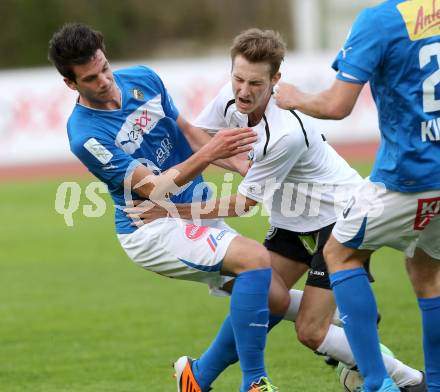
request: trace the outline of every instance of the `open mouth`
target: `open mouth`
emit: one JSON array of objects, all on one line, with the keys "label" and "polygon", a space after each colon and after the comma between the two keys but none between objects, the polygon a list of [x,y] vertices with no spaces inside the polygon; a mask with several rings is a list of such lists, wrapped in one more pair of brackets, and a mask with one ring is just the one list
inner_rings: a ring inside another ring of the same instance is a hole
[{"label": "open mouth", "polygon": [[239,105],[242,106],[250,106],[251,104],[251,100],[239,97],[238,100]]}]

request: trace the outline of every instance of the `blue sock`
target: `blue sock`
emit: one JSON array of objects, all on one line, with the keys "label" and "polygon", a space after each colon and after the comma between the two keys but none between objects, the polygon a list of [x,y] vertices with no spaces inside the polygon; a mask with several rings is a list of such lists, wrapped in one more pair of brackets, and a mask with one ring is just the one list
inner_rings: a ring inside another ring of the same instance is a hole
[{"label": "blue sock", "polygon": [[[203,392],[207,391],[217,377],[229,366],[237,362],[238,358],[233,330],[229,315],[224,321],[216,337],[207,350],[203,353],[201,357],[193,362],[192,370],[197,381]],[[270,315],[268,332],[283,319],[283,316]]]},{"label": "blue sock", "polygon": [[230,318],[235,340],[243,376],[242,390],[248,390],[252,383],[267,375],[265,370],[264,355],[269,318],[268,299],[272,272],[270,268],[243,272],[236,277],[232,291],[230,307]]},{"label": "blue sock", "polygon": [[229,315],[224,321],[217,335],[209,347],[198,360],[194,361],[192,369],[194,374],[194,376],[203,392],[207,391],[213,382],[223,370],[227,368],[231,364],[235,363],[238,359],[236,348],[234,335]]},{"label": "blue sock", "polygon": [[423,326],[423,342],[428,391],[440,391],[440,297],[435,298],[423,299],[419,298],[418,301],[420,309],[421,309]]},{"label": "blue sock", "polygon": [[377,329],[377,308],[374,296],[369,283],[367,274],[364,268],[355,268],[357,269],[343,270],[330,274],[330,278],[331,284],[336,300],[345,332],[358,366],[364,378],[364,386],[365,390],[377,391],[388,377],[383,361],[379,344],[379,339]]}]

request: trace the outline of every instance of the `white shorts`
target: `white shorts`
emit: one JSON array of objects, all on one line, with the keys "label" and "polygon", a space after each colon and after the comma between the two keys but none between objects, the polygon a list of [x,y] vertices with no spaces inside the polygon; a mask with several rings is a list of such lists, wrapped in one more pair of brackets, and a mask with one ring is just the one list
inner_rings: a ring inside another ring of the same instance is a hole
[{"label": "white shorts", "polygon": [[170,218],[161,218],[141,227],[131,234],[118,234],[118,238],[127,255],[138,265],[153,272],[169,277],[206,283],[214,293],[225,283],[232,278],[221,275],[222,261],[231,242],[238,234],[221,219],[201,221],[202,226],[195,225],[192,221]]},{"label": "white shorts", "polygon": [[440,190],[412,193],[395,192],[387,189],[381,184],[372,183],[367,177],[356,190],[337,221],[332,233],[339,242],[348,247],[358,249],[375,250],[385,245],[405,252],[408,256],[412,257],[417,246],[433,258],[440,259]]}]

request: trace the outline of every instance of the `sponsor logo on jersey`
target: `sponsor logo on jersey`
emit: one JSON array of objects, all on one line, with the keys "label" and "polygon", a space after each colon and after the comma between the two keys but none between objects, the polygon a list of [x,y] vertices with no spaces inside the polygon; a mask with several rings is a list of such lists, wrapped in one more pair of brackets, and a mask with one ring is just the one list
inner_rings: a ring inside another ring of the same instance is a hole
[{"label": "sponsor logo on jersey", "polygon": [[345,59],[348,52],[354,48],[352,47],[344,48],[343,46],[341,49],[343,59]]},{"label": "sponsor logo on jersey", "polygon": [[248,325],[251,327],[266,328],[270,327],[269,326],[269,323],[264,323],[266,324],[252,322]]},{"label": "sponsor logo on jersey", "polygon": [[440,0],[413,0],[403,2],[397,5],[397,7],[406,25],[409,37],[413,41],[435,36],[440,34]]},{"label": "sponsor logo on jersey", "polygon": [[222,239],[224,236],[228,231],[229,230],[223,230],[216,236],[216,240],[218,241],[222,240]]},{"label": "sponsor logo on jersey", "polygon": [[346,217],[347,219],[348,214],[349,214],[356,201],[356,199],[353,195],[351,198],[344,209],[342,213],[345,220]]},{"label": "sponsor logo on jersey", "polygon": [[316,239],[314,234],[302,234],[298,235],[298,238],[301,242],[304,247],[310,255],[314,255],[316,252],[318,248],[319,238],[319,231],[316,235]]},{"label": "sponsor logo on jersey", "polygon": [[161,95],[159,94],[139,107],[127,117],[116,137],[116,145],[128,154],[132,154],[139,148],[143,140],[143,136],[150,133],[156,126],[160,119],[166,117],[161,104]]},{"label": "sponsor logo on jersey", "polygon": [[421,199],[418,200],[418,206],[414,223],[414,229],[419,231],[424,230],[431,220],[435,216],[440,214],[440,196],[435,198]]},{"label": "sponsor logo on jersey", "polygon": [[323,271],[319,271],[310,269],[312,270],[309,271],[309,275],[314,276],[325,276],[326,273]]},{"label": "sponsor logo on jersey", "polygon": [[118,166],[111,164],[110,165],[104,166],[103,165],[102,170],[108,170],[117,169],[118,167]]},{"label": "sponsor logo on jersey", "polygon": [[139,88],[136,87],[132,89],[132,94],[135,99],[140,100],[144,100],[144,95],[143,91]]},{"label": "sponsor logo on jersey", "polygon": [[207,239],[207,242],[213,252],[215,252],[217,247],[217,242],[213,235],[211,234],[210,234]]},{"label": "sponsor logo on jersey", "polygon": [[156,151],[156,160],[158,164],[160,166],[170,157],[172,148],[173,148],[173,145],[168,137],[166,137],[161,141],[160,146]]},{"label": "sponsor logo on jersey", "polygon": [[440,141],[440,118],[437,118],[424,122],[421,123],[421,136],[422,142],[439,141]]},{"label": "sponsor logo on jersey", "polygon": [[204,226],[200,226],[193,224],[186,224],[185,227],[185,235],[188,239],[192,240],[196,240],[200,238],[206,233],[209,228],[210,227]]},{"label": "sponsor logo on jersey", "polygon": [[103,164],[107,164],[111,159],[114,155],[108,150],[94,138],[91,138],[86,141],[83,146],[97,159]]},{"label": "sponsor logo on jersey", "polygon": [[277,227],[271,226],[267,232],[266,235],[265,239],[268,240],[270,240],[275,237],[276,234],[278,230]]}]

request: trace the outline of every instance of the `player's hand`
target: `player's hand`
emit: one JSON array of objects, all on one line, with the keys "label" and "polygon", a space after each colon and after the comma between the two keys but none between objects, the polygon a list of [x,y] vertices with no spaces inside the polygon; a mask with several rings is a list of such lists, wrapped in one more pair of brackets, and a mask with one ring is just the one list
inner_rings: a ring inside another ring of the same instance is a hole
[{"label": "player's hand", "polygon": [[247,154],[244,155],[246,156],[238,158],[237,156],[237,161],[236,166],[238,173],[243,177],[245,177],[252,163],[252,161],[248,159],[248,158]]},{"label": "player's hand", "polygon": [[139,227],[158,219],[170,216],[174,216],[177,212],[174,205],[168,202],[160,203],[161,205],[152,202],[148,200],[142,201],[138,200],[133,201],[133,206],[125,208],[124,212],[132,221],[131,226],[135,226]]},{"label": "player's hand", "polygon": [[283,109],[292,110],[296,109],[298,106],[299,99],[302,94],[302,92],[297,88],[294,85],[283,82],[279,82],[274,88],[274,98],[278,106]]},{"label": "player's hand", "polygon": [[228,158],[244,152],[251,151],[253,143],[257,142],[257,134],[250,128],[232,128],[230,129],[223,129],[216,133],[210,141],[202,148],[209,156],[211,161]]}]

